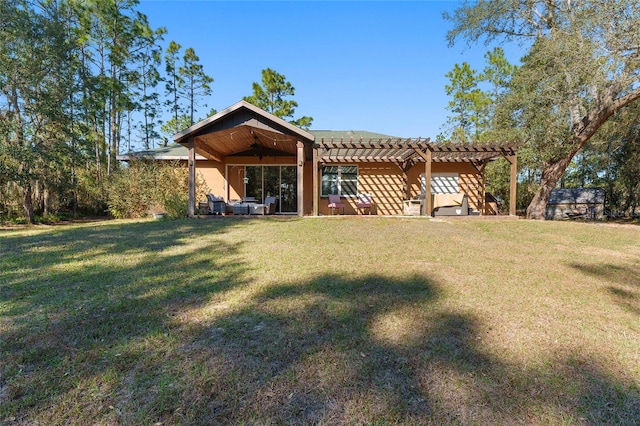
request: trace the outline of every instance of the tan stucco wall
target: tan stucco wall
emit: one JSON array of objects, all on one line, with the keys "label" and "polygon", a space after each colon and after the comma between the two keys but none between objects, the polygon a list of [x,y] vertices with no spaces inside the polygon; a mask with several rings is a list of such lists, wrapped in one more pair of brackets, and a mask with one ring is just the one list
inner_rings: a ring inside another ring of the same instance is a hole
[{"label": "tan stucco wall", "polygon": [[[224,167],[222,164],[211,161],[204,161],[196,161],[196,172],[202,176],[210,192],[217,196],[224,196],[225,192]],[[198,202],[207,200],[197,200]]]},{"label": "tan stucco wall", "polygon": [[[402,171],[397,165],[390,163],[363,163],[358,165],[358,192],[372,194],[374,205],[371,213],[381,215],[393,215],[402,213],[402,200],[406,198]],[[240,199],[244,196],[244,165],[295,165],[296,161],[295,157],[264,157],[261,161],[256,157],[228,157],[225,164],[209,161],[198,160],[196,166],[196,172],[202,175],[211,192],[216,195],[223,196],[225,200]],[[460,189],[468,194],[470,208],[478,210],[478,190],[479,184],[476,170],[468,163],[432,163],[432,173],[458,173]],[[313,211],[313,162],[307,161],[304,168],[304,215],[311,215]],[[425,163],[418,163],[407,172],[411,198],[420,194],[420,175],[425,172]],[[343,198],[342,200],[346,205],[345,214],[356,214],[357,198]],[[320,196],[319,205],[319,214],[329,215],[328,198]],[[225,169],[229,180],[227,185],[225,181]],[[321,180],[321,172],[318,173],[319,181]]]},{"label": "tan stucco wall", "polygon": [[[458,173],[458,178],[460,190],[468,195],[469,203],[469,207],[478,211],[479,184],[477,172],[471,164],[463,163],[432,163],[432,174],[445,173]],[[412,198],[420,194],[420,175],[425,173],[425,163],[418,163],[408,171],[408,179],[410,183],[411,197]]]}]

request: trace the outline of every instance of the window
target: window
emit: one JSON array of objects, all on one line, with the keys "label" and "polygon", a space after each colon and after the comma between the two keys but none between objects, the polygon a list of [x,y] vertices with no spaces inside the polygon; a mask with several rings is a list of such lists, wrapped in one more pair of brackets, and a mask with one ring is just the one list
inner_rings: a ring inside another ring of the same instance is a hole
[{"label": "window", "polygon": [[357,196],[358,166],[322,166],[322,196],[327,196],[331,194],[337,194],[344,197]]},{"label": "window", "polygon": [[269,196],[274,196],[278,201],[276,209],[277,213],[289,213],[297,211],[297,170],[296,166],[245,166],[245,196],[263,200]]},{"label": "window", "polygon": [[[431,194],[455,194],[459,193],[458,173],[440,173],[438,174],[433,174],[431,180]],[[421,174],[421,194],[425,194],[426,190],[425,181],[425,174]]]}]

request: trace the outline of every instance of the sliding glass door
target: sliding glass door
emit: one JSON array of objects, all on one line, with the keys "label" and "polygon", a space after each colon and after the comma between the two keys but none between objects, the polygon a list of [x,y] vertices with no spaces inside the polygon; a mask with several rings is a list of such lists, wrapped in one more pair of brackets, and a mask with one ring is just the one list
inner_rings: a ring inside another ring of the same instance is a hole
[{"label": "sliding glass door", "polygon": [[266,197],[277,197],[276,213],[297,213],[297,173],[296,166],[245,166],[245,195],[248,197],[253,197],[263,202]]}]

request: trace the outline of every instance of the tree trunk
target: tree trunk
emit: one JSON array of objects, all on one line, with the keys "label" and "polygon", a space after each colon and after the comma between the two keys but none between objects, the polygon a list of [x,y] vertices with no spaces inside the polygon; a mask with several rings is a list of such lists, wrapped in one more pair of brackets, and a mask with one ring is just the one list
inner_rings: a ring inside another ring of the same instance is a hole
[{"label": "tree trunk", "polygon": [[580,120],[576,121],[577,125],[573,129],[573,149],[563,158],[554,161],[548,164],[543,171],[539,188],[527,209],[527,219],[533,219],[544,220],[547,202],[552,191],[575,155],[608,119],[618,110],[640,98],[640,88],[637,88],[626,95],[612,101],[604,107],[599,108],[592,111]]},{"label": "tree trunk", "polygon": [[32,200],[32,187],[30,183],[27,183],[25,188],[24,193],[23,205],[28,223],[35,224],[35,218],[33,205]]}]

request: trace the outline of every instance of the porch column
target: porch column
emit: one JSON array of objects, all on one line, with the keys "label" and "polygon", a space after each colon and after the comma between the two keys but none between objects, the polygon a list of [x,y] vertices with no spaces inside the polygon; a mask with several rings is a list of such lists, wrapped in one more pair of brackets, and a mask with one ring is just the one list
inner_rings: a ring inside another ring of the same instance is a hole
[{"label": "porch column", "polygon": [[196,199],[195,192],[196,194],[195,181],[196,172],[195,149],[195,142],[194,138],[189,138],[188,147],[188,215],[189,219],[195,217],[195,209]]},{"label": "porch column", "polygon": [[304,199],[303,195],[304,191],[304,162],[305,158],[304,153],[304,143],[298,140],[297,145],[297,202],[298,216],[302,217],[304,214]]},{"label": "porch column", "polygon": [[517,185],[517,154],[513,155],[507,156],[504,157],[510,162],[510,178],[509,211],[509,216],[516,216]]},{"label": "porch column", "polygon": [[426,161],[425,164],[425,210],[424,214],[427,216],[431,216],[432,208],[431,185],[432,173],[432,151],[429,149],[427,149],[426,156],[424,157]]},{"label": "porch column", "polygon": [[313,210],[312,212],[313,216],[318,216],[319,192],[319,184],[318,180],[319,174],[318,151],[318,147],[314,145],[312,153],[313,157],[312,164],[313,162],[313,172],[312,170],[313,178],[312,176],[313,184]]},{"label": "porch column", "polygon": [[485,198],[486,188],[486,162],[482,162],[477,166],[472,163],[478,172],[477,178],[478,180],[478,194],[477,192],[478,205],[477,205],[479,213],[481,216],[486,214]]},{"label": "porch column", "polygon": [[479,207],[480,215],[482,216],[486,214],[485,196],[486,192],[486,176],[485,169],[486,168],[482,167],[482,172],[480,176],[480,186],[479,203]]}]

